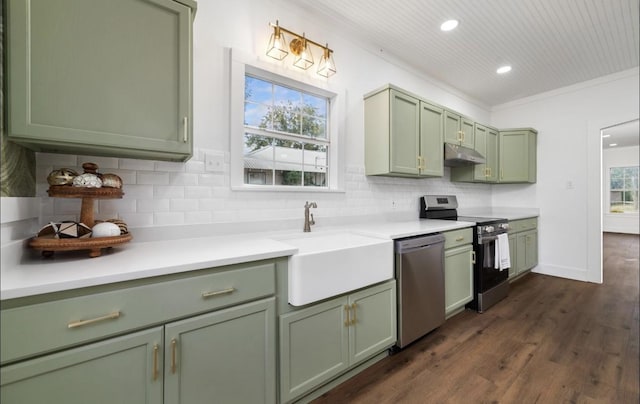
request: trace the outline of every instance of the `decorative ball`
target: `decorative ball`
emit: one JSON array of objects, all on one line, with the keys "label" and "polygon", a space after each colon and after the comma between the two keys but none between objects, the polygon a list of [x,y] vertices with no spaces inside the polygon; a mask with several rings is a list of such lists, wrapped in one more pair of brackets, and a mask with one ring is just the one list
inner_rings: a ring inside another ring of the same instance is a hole
[{"label": "decorative ball", "polygon": [[122,220],[120,219],[108,219],[106,220],[97,220],[94,222],[98,223],[107,222],[115,224],[119,227],[120,231],[120,234],[123,235],[128,233],[128,227],[126,223]]},{"label": "decorative ball", "polygon": [[65,221],[60,223],[56,223],[52,222],[42,228],[38,233],[38,237],[49,236],[53,235],[53,237],[58,239],[63,238],[87,238],[91,236],[92,230],[87,226],[85,224],[72,221]]},{"label": "decorative ball", "polygon": [[103,174],[102,177],[102,187],[119,188],[117,189],[122,188],[123,183],[121,178],[118,175],[114,174]]},{"label": "decorative ball", "polygon": [[51,185],[72,185],[74,178],[78,176],[78,173],[72,169],[66,168],[62,168],[51,171],[47,178],[47,182]]},{"label": "decorative ball", "polygon": [[73,182],[73,186],[77,187],[98,188],[102,187],[102,182],[99,177],[95,174],[89,173],[84,173],[74,178]]},{"label": "decorative ball", "polygon": [[120,227],[117,224],[108,222],[102,222],[95,225],[92,229],[92,237],[106,237],[119,236],[121,233]]}]

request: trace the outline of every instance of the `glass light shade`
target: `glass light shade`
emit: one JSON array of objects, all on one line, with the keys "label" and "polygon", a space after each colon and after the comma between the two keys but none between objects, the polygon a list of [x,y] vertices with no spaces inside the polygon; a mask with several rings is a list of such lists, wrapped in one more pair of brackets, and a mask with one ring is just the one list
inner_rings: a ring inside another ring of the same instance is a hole
[{"label": "glass light shade", "polygon": [[332,52],[328,48],[324,48],[322,57],[320,61],[317,73],[320,75],[328,78],[329,77],[336,73],[335,63],[333,59]]},{"label": "glass light shade", "polygon": [[269,41],[266,54],[271,57],[278,60],[282,60],[288,55],[287,46],[284,36],[279,27],[276,25],[272,34]]},{"label": "glass light shade", "polygon": [[314,64],[313,56],[310,51],[308,45],[307,41],[303,38],[303,45],[302,50],[296,58],[294,62],[294,66],[306,70]]}]

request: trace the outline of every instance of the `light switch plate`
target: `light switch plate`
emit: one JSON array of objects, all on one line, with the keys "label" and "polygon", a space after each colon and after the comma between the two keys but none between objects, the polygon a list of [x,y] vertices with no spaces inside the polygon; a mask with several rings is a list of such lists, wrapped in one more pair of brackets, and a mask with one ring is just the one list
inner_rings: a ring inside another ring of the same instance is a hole
[{"label": "light switch plate", "polygon": [[209,172],[218,172],[220,173],[224,172],[224,166],[225,158],[224,153],[209,152],[205,154],[205,170]]}]

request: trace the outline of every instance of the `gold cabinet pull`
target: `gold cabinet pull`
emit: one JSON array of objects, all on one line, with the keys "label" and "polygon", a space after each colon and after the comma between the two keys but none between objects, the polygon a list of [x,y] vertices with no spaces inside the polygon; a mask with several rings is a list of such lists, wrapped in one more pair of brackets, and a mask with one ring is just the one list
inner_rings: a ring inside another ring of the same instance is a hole
[{"label": "gold cabinet pull", "polygon": [[121,314],[120,310],[103,316],[91,319],[85,320],[79,320],[74,322],[68,323],[68,328],[70,329],[79,327],[107,320],[119,318]]},{"label": "gold cabinet pull", "polygon": [[472,264],[475,264],[476,262],[476,256],[475,251],[471,251],[471,253],[472,261],[471,259]]},{"label": "gold cabinet pull", "polygon": [[184,117],[183,118],[183,142],[186,143],[188,142],[188,117],[186,116]]},{"label": "gold cabinet pull", "polygon": [[462,241],[464,240],[464,236],[460,236],[456,238],[455,241]]},{"label": "gold cabinet pull", "polygon": [[353,317],[351,323],[353,325],[355,325],[357,321],[357,313],[356,308],[357,310],[357,305],[354,301],[351,306],[353,313]]},{"label": "gold cabinet pull", "polygon": [[348,305],[346,305],[344,306],[345,314],[346,320],[345,318],[344,324],[345,326],[349,326],[350,324],[350,306]]},{"label": "gold cabinet pull", "polygon": [[153,351],[153,366],[152,377],[153,381],[156,381],[158,377],[158,354],[159,348],[158,344],[154,344]]},{"label": "gold cabinet pull", "polygon": [[225,289],[216,291],[203,292],[201,297],[206,299],[206,298],[223,295],[233,293],[236,289],[233,287]]},{"label": "gold cabinet pull", "polygon": [[171,340],[172,349],[171,356],[171,374],[175,374],[177,367],[176,360],[176,356],[177,342],[175,338]]}]

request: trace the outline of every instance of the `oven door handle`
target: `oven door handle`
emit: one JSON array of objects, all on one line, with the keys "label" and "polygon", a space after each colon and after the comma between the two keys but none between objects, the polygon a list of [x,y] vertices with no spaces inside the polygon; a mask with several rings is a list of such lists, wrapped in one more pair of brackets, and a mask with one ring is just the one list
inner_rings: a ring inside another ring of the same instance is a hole
[{"label": "oven door handle", "polygon": [[[498,237],[497,235],[493,236],[480,236],[478,240],[478,243],[481,245],[486,244],[489,242],[495,241],[499,238]],[[502,234],[504,233],[499,233]]]}]

